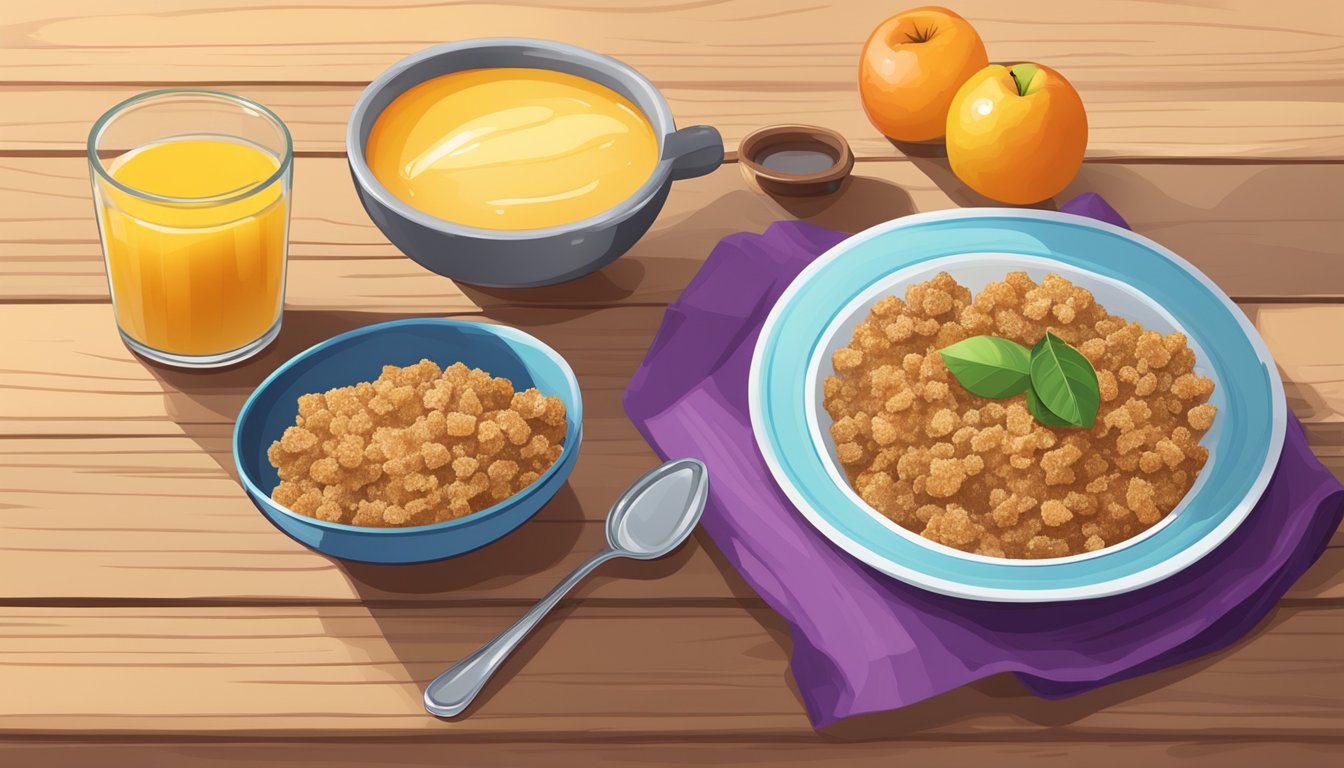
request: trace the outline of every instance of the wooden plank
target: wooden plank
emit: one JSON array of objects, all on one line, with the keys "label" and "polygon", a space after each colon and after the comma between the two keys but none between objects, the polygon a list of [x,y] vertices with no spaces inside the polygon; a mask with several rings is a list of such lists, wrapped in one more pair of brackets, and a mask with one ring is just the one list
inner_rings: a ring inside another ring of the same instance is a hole
[{"label": "wooden plank", "polygon": [[[44,435],[186,435],[210,440],[199,428],[212,425],[228,425],[254,387],[283,361],[325,338],[393,317],[377,312],[290,309],[280,336],[266,351],[242,365],[214,372],[180,371],[149,364],[132,355],[118,336],[109,306],[97,304],[0,304],[0,327],[24,328],[24,335],[4,338],[5,366],[0,371],[0,436]],[[664,307],[631,305],[594,312],[587,309],[520,307],[492,309],[469,317],[524,328],[556,348],[576,370],[585,393],[586,426],[626,421],[618,396],[644,357],[663,315]],[[1241,304],[1263,333],[1271,353],[1279,359],[1291,404],[1302,420],[1318,427],[1311,436],[1330,445],[1344,420],[1344,346],[1310,334],[1344,325],[1344,304]],[[625,432],[626,439],[638,441],[637,433]]]},{"label": "wooden plank", "polygon": [[[493,546],[441,563],[412,566],[380,566],[336,561],[312,552],[280,533],[252,506],[236,483],[227,424],[211,430],[209,438],[167,437],[0,440],[0,533],[0,601],[145,600],[232,602],[362,602],[368,604],[492,602],[523,607],[540,598],[566,574],[606,545],[603,522],[607,509],[624,487],[658,461],[646,445],[610,424],[589,421],[579,466],[569,483],[531,522]],[[722,570],[697,537],[674,555],[653,563],[616,562],[605,567],[571,597],[576,600],[724,600],[753,595],[733,572]]]},{"label": "wooden plank", "polygon": [[[673,300],[719,238],[736,231],[758,229],[790,214],[761,193],[750,191],[736,166],[730,165],[707,177],[681,183],[649,234],[624,258],[593,276],[552,288],[503,291],[460,286],[427,271],[400,254],[371,223],[358,202],[343,158],[300,159],[296,165],[287,299],[290,306],[395,311],[460,311],[501,304],[542,302],[591,305]],[[84,162],[77,158],[8,158],[0,161],[0,212],[0,299],[106,300],[107,290]],[[815,205],[809,219],[853,231],[903,213],[952,207],[952,201],[910,164],[872,164],[873,179],[856,179],[845,196],[845,212]]]},{"label": "wooden plank", "polygon": [[[604,540],[600,523],[610,503],[631,480],[658,461],[624,415],[619,396],[639,363],[662,316],[661,307],[613,307],[594,313],[571,309],[502,309],[484,318],[525,328],[554,345],[578,371],[585,398],[585,444],[567,490],[531,524],[496,546],[442,564],[402,569],[338,564],[307,551],[270,528],[236,487],[230,441],[233,420],[247,394],[282,361],[320,339],[389,317],[374,313],[292,310],[276,347],[249,363],[217,373],[180,372],[147,365],[130,356],[114,330],[108,306],[0,304],[0,327],[24,328],[24,336],[6,338],[2,348],[7,362],[0,370],[0,455],[0,488],[5,488],[0,519],[0,600],[127,599],[303,601],[452,602],[473,599],[524,602],[535,599]],[[697,542],[664,564],[611,566],[582,597],[624,599],[736,599],[754,594]],[[1337,475],[1344,478],[1344,402],[1338,383],[1344,365],[1333,366],[1334,373],[1290,385],[1291,401],[1310,424],[1312,445]],[[1344,597],[1344,534],[1289,596],[1306,601]],[[1247,310],[1264,328],[1291,328],[1300,314],[1319,324],[1344,324],[1344,305],[1248,305]],[[1273,350],[1292,362],[1308,336],[1299,332],[1267,334]],[[1324,344],[1311,359],[1334,360],[1344,347]]]},{"label": "wooden plank", "polygon": [[[335,562],[310,552],[272,529],[237,487],[230,444],[233,420],[247,394],[284,359],[333,333],[388,318],[359,312],[290,312],[278,346],[245,365],[208,375],[147,367],[129,356],[109,324],[106,305],[42,305],[42,315],[74,313],[92,321],[90,328],[54,327],[3,343],[13,362],[0,376],[14,385],[4,391],[0,432],[10,435],[49,435],[50,439],[0,440],[0,530],[0,595],[13,599],[161,599],[349,601],[458,601],[478,599],[524,603],[534,601],[605,542],[602,522],[611,503],[628,484],[659,461],[624,415],[618,397],[641,359],[662,310],[632,307],[598,315],[569,310],[520,310],[495,319],[525,326],[558,346],[577,370],[585,396],[585,436],[580,461],[567,487],[528,526],[488,549],[440,564],[393,568]],[[733,600],[738,593],[751,594],[733,574],[725,578],[707,552],[694,541],[671,558],[651,564],[612,564],[575,596]],[[102,403],[73,404],[96,390]],[[0,305],[0,317],[27,305]],[[98,439],[69,439],[69,429]]]},{"label": "wooden plank", "polygon": [[[19,488],[17,511],[0,500],[0,523],[19,555],[0,555],[0,581],[51,581],[46,597],[73,595],[70,607],[0,608],[0,687],[24,694],[0,705],[0,732],[21,738],[62,733],[96,745],[113,731],[191,741],[203,730],[246,740],[342,737],[497,740],[557,764],[561,739],[673,743],[715,740],[756,750],[775,739],[814,745],[796,700],[781,683],[782,634],[771,614],[731,607],[740,597],[699,547],[652,572],[613,573],[581,595],[659,604],[647,610],[596,599],[565,610],[505,673],[512,678],[466,723],[440,724],[418,710],[419,687],[446,663],[487,639],[601,536],[588,514],[610,496],[590,469],[533,525],[489,554],[388,578],[389,569],[339,569],[266,530],[233,485],[219,443],[256,367],[221,379],[217,389],[171,372],[148,372],[116,348],[102,364],[83,350],[48,383],[34,379],[48,367],[0,366],[0,385],[14,373],[23,402],[81,400],[110,380],[102,400],[129,405],[132,416],[64,413],[45,421],[13,408],[18,429],[0,442],[0,488]],[[988,682],[898,714],[839,729],[840,738],[997,739],[994,759],[1039,760],[1091,739],[1125,743],[1128,759],[1226,755],[1242,737],[1262,757],[1311,762],[1339,744],[1343,710],[1333,685],[1344,670],[1320,638],[1339,634],[1341,593],[1344,562],[1335,546],[1266,628],[1225,655],[1068,702],[1038,702],[1003,681]],[[1094,157],[1341,158],[1344,110],[1334,96],[1339,18],[1285,9],[1295,29],[1253,29],[1250,10],[1147,8],[1169,39],[1122,39],[1144,29],[1128,6],[1106,5],[1112,24],[1052,3],[1059,55],[1033,36],[1032,55],[1075,72],[1092,109]],[[14,79],[12,72],[55,72],[94,79],[134,69],[191,83],[212,67],[245,84],[254,72],[332,78],[363,66],[372,71],[431,40],[406,40],[406,30],[465,29],[505,17],[461,8],[337,9],[300,2],[274,9],[163,6],[134,0],[111,15],[92,4],[68,13],[33,4],[0,20],[0,70],[21,107],[48,121],[50,140],[39,138],[32,119],[0,117],[0,152],[77,152],[85,101],[147,86]],[[866,155],[896,157],[856,110],[849,81],[856,41],[827,42],[813,9],[761,2],[668,8],[699,34],[669,41],[606,37],[607,30],[642,32],[649,25],[641,7],[571,31],[604,45],[631,44],[639,64],[666,86],[677,115],[716,121],[732,143],[760,120],[836,118]],[[662,241],[579,286],[502,297],[411,272],[349,203],[334,206],[315,197],[314,214],[351,209],[364,233],[296,244],[288,343],[384,313],[479,311],[494,319],[602,341],[612,333],[578,332],[584,310],[563,310],[553,322],[509,306],[526,301],[593,307],[612,302],[660,303],[678,292],[716,236]],[[1339,169],[1316,165],[1317,175],[1274,181],[1263,166],[1193,179],[1181,170],[1126,177],[1104,189],[1089,177],[1097,163],[1075,187],[1103,191],[1131,217],[1145,205],[1210,229],[1188,247],[1239,254],[1209,273],[1243,297],[1339,296],[1338,276],[1318,267],[1338,251],[1299,242],[1338,242]],[[1288,348],[1279,361],[1296,385],[1290,395],[1326,461],[1343,456],[1338,365],[1321,363],[1299,334],[1340,325],[1332,308],[1273,305],[1258,322]],[[21,268],[10,274],[7,222],[0,223],[0,301],[101,301],[96,241],[49,233],[22,245]],[[566,355],[592,358],[585,391],[600,393],[589,430],[605,484],[619,487],[613,466],[635,470],[649,455],[615,406],[625,370],[576,340]],[[296,95],[291,119],[308,151],[327,152],[360,79],[258,87]],[[194,568],[203,575],[177,599],[369,600],[372,606],[80,608],[92,579],[106,599],[134,602]],[[757,18],[761,34],[720,41],[717,30],[743,20],[710,16],[722,10],[792,13],[787,32],[820,33],[811,65],[796,64],[804,43]],[[939,208],[972,202],[934,158],[914,157],[907,173]],[[894,195],[860,211],[744,206],[763,223],[793,213],[835,225],[888,216]],[[838,760],[827,748],[746,753],[758,764]],[[510,31],[547,18],[579,19],[594,8],[509,12]],[[742,229],[724,187],[710,187],[726,232]],[[44,217],[24,193],[8,209],[27,227]],[[337,28],[362,30],[367,44],[320,38]],[[434,617],[395,606],[423,597],[435,602]],[[990,757],[989,742],[956,747],[966,760]],[[1266,199],[1284,203],[1274,223],[1256,221]],[[870,764],[891,754],[874,747],[843,755]],[[682,744],[684,759],[712,763],[711,750]],[[101,438],[60,431],[87,420]],[[1015,12],[1004,24],[1014,31],[1037,26]],[[1206,207],[1234,214],[1221,225],[1205,220]],[[105,549],[67,542],[73,529]],[[1060,739],[1065,747],[1046,750],[1029,739]],[[560,36],[566,26],[537,24],[541,34]],[[475,744],[458,761],[496,745]],[[145,497],[146,479],[166,492]],[[70,83],[38,98],[50,81]],[[92,570],[59,566],[90,559]],[[1105,764],[1093,749],[1076,756]],[[584,765],[611,758],[590,751]]]},{"label": "wooden plank", "polygon": [[[116,331],[108,304],[0,304],[0,327],[24,328],[24,335],[3,338],[6,361],[0,371],[0,435],[105,435],[148,434],[197,437],[200,426],[230,425],[246,397],[272,370],[301,350],[338,333],[389,319],[390,315],[357,311],[289,310],[279,338],[267,350],[245,363],[221,371],[184,371],[149,365],[129,353]],[[639,364],[664,312],[662,307],[628,306],[594,312],[589,309],[500,308],[472,318],[524,328],[557,349],[574,367],[585,395],[585,431],[606,429],[614,423],[628,424],[618,397]],[[631,429],[617,433],[622,441],[612,447],[624,451],[641,438]]]},{"label": "wooden plank", "polygon": [[[654,227],[626,256],[593,276],[550,288],[509,291],[459,286],[427,271],[399,254],[369,221],[355,195],[344,159],[303,157],[296,165],[287,303],[292,307],[410,312],[457,311],[512,304],[602,305],[672,301],[720,238],[737,231],[761,231],[773,221],[796,218],[850,233],[909,213],[985,203],[961,187],[940,158],[920,158],[915,162],[867,162],[858,164],[855,177],[838,195],[818,200],[775,200],[750,187],[733,163],[704,178],[679,183]],[[1182,254],[1235,297],[1344,296],[1344,272],[1333,269],[1344,234],[1344,165],[1196,165],[1088,164],[1060,200],[1088,191],[1105,194],[1137,230]],[[105,301],[107,288],[84,162],[78,158],[0,158],[0,301]]]},{"label": "wooden plank", "polygon": [[[1140,85],[1115,84],[1084,91],[1090,124],[1089,158],[1115,161],[1127,158],[1208,159],[1339,160],[1341,141],[1338,126],[1344,118],[1344,109],[1325,93],[1294,99],[1289,96],[1307,89],[1292,86],[1239,95],[1227,87],[1225,99],[1185,98],[1164,86],[1145,93]],[[680,125],[712,124],[722,132],[727,150],[735,151],[746,134],[763,126],[784,123],[822,124],[845,134],[858,158],[900,158],[904,153],[880,136],[864,117],[855,87],[723,82],[659,83]],[[151,87],[144,85],[0,85],[0,92],[12,108],[0,118],[0,154],[83,153],[93,120],[112,106]],[[364,85],[277,85],[225,82],[210,87],[251,98],[275,110],[290,129],[299,154],[344,153],[346,122]]]},{"label": "wooden plank", "polygon": [[[621,451],[592,426],[580,465],[566,489],[528,524],[496,545],[443,563],[406,567],[381,567],[334,561],[310,552],[273,529],[253,508],[236,484],[227,450],[205,453],[195,440],[165,437],[60,439],[0,439],[0,487],[7,488],[0,516],[0,602],[195,600],[259,603],[271,602],[460,603],[475,600],[522,605],[532,602],[606,542],[601,521],[612,499],[639,473],[657,461],[644,445],[630,442]],[[620,563],[607,566],[573,597],[577,600],[754,600],[754,593],[723,561],[702,533],[674,556],[655,563]],[[1302,602],[1344,598],[1344,533],[1339,533],[1318,562],[1287,595]],[[1344,475],[1344,460],[1330,460],[1337,474]]]},{"label": "wooden plank", "polygon": [[1344,317],[1326,305],[1293,306],[1289,305],[1262,305],[1251,308],[1248,313],[1271,349],[1282,375],[1294,384],[1289,390],[1290,406],[1304,421],[1335,426],[1344,424],[1344,362],[1322,348],[1322,333],[1329,334],[1327,344],[1337,346],[1335,335],[1344,325]]},{"label": "wooden plank", "polygon": [[[88,126],[102,110],[133,92],[167,84],[211,84],[264,97],[294,126],[303,148],[339,150],[344,119],[360,88],[399,57],[447,39],[515,35],[560,39],[621,58],[639,69],[664,91],[680,123],[710,122],[721,129],[732,148],[748,130],[779,122],[820,122],[846,134],[861,156],[891,156],[892,147],[868,124],[858,102],[854,80],[860,48],[873,27],[900,7],[878,0],[823,3],[804,0],[753,0],[632,7],[624,1],[497,3],[332,6],[323,0],[298,0],[273,9],[229,0],[127,1],[114,8],[88,0],[53,10],[49,3],[21,2],[0,21],[0,82],[10,83],[0,149],[80,148]],[[1344,111],[1336,92],[1344,20],[1332,5],[1300,0],[1278,3],[1273,24],[1266,24],[1262,4],[1242,0],[1217,8],[1171,3],[1023,1],[1008,15],[994,0],[962,0],[956,8],[977,26],[994,61],[1040,60],[1066,73],[1088,103],[1093,157],[1344,157]]]},{"label": "wooden plank", "polygon": [[[0,601],[121,600],[297,601],[460,602],[477,599],[523,603],[537,599],[562,576],[605,543],[601,520],[609,503],[630,479],[657,460],[641,443],[621,444],[590,433],[581,467],[565,490],[526,527],[493,547],[445,563],[407,568],[384,568],[326,560],[281,535],[260,517],[237,488],[224,427],[215,441],[168,437],[0,440],[0,484],[7,489],[0,524],[4,537],[0,552]],[[709,541],[700,535],[675,556],[655,564],[617,564],[602,570],[590,587],[574,594],[578,599],[751,599],[752,591],[705,548]],[[1310,600],[1344,598],[1344,536],[1339,535],[1317,564],[1288,595],[1289,599]],[[1344,459],[1325,458],[1338,474],[1344,475]],[[154,492],[145,491],[146,478],[153,478]]]},{"label": "wooden plank", "polygon": [[252,768],[291,768],[297,763],[322,765],[328,768],[366,768],[371,765],[442,766],[448,758],[456,765],[489,768],[544,764],[550,768],[590,768],[596,765],[683,765],[768,768],[823,765],[838,768],[890,768],[894,760],[915,759],[920,766],[963,766],[989,763],[1004,767],[1084,764],[1092,768],[1127,768],[1139,764],[1162,764],[1179,761],[1226,765],[1284,764],[1304,768],[1335,765],[1340,747],[1338,740],[1280,740],[1256,741],[1203,737],[1197,740],[1144,741],[1041,741],[1033,743],[980,739],[970,742],[890,739],[874,742],[838,742],[817,738],[777,739],[771,742],[642,741],[638,743],[553,741],[486,743],[403,740],[395,742],[336,741],[328,737],[316,742],[272,741],[261,743],[204,741],[156,741],[132,743],[121,741],[62,742],[50,741],[0,742],[0,759],[19,765],[53,768],[83,768],[91,764],[148,768],[216,768],[220,765],[244,764]]},{"label": "wooden plank", "polygon": [[[326,606],[270,608],[0,608],[0,686],[24,694],[0,701],[0,734],[29,735],[234,733],[242,739],[339,733],[343,737],[435,734],[448,740],[573,738],[631,740],[695,734],[697,741],[811,736],[797,695],[783,681],[786,658],[776,620],[766,612],[726,608],[608,608],[583,605],[551,618],[487,690],[468,718],[450,724],[424,715],[419,701],[424,682],[511,622],[516,609],[461,607],[435,611]],[[889,715],[846,724],[834,732],[840,738],[1036,738],[1048,740],[1139,738],[1338,739],[1344,716],[1340,686],[1327,684],[1344,676],[1344,662],[1322,636],[1337,633],[1344,608],[1280,609],[1262,630],[1216,656],[1064,701],[1037,700],[1006,678],[987,681]]]}]

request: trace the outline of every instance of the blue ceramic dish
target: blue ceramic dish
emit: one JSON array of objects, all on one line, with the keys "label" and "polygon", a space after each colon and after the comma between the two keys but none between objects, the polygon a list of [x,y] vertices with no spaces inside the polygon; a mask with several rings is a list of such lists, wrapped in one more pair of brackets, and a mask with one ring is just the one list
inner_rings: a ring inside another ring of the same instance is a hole
[{"label": "blue ceramic dish", "polygon": [[[884,573],[932,591],[979,600],[1034,602],[1093,598],[1133,590],[1169,577],[1211,551],[1249,515],[1274,470],[1282,446],[1287,414],[1282,383],[1262,340],[1245,316],[1208,278],[1172,252],[1130,231],[1081,217],[1051,212],[1002,209],[966,209],[905,217],[855,235],[816,259],[784,292],[762,329],[751,368],[749,395],[755,437],[776,480],[807,520],[846,552]],[[1183,502],[1159,524],[1133,539],[1085,555],[1043,560],[1004,560],[965,553],[930,541],[904,529],[870,508],[848,485],[827,434],[830,418],[821,404],[821,381],[832,372],[829,353],[849,340],[854,325],[882,294],[903,294],[905,285],[930,278],[943,269],[974,291],[1018,269],[1037,279],[1053,271],[1092,291],[1107,310],[1163,332],[1184,331],[1196,355],[1196,371],[1213,379],[1218,416],[1203,442],[1211,457]]]},{"label": "blue ceramic dish", "polygon": [[[260,384],[244,405],[235,423],[233,450],[240,480],[250,499],[275,526],[304,545],[336,558],[375,563],[414,563],[453,557],[489,544],[523,524],[555,495],[572,471],[582,438],[582,403],[578,382],[568,364],[553,350],[530,335],[508,327],[444,319],[407,319],[369,326],[340,335],[312,347],[283,364]],[[295,513],[270,499],[270,492],[280,481],[266,454],[269,447],[295,420],[298,396],[376,379],[384,365],[409,365],[426,358],[444,366],[459,362],[511,380],[517,390],[535,387],[544,394],[560,397],[567,409],[567,431],[561,456],[534,484],[501,503],[459,519],[432,525],[401,528],[372,528],[330,523]]]}]

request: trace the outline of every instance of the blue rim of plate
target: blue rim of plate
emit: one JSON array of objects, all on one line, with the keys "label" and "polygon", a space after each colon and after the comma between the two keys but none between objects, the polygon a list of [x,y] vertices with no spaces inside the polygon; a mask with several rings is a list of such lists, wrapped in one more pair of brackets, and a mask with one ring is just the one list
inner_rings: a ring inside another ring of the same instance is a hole
[{"label": "blue rim of plate", "polygon": [[[827,538],[857,559],[894,578],[938,593],[986,601],[1035,602],[1087,599],[1128,592],[1157,582],[1195,563],[1230,535],[1253,509],[1276,467],[1286,428],[1286,402],[1279,374],[1262,340],[1239,308],[1201,272],[1169,250],[1133,232],[1084,217],[1056,212],[989,208],[953,210],[907,216],[856,234],[819,256],[784,291],[762,327],[749,373],[748,394],[753,429],[759,448],[776,481],[803,516]],[[836,482],[812,438],[807,412],[808,372],[814,352],[838,314],[874,283],[899,270],[936,259],[969,254],[1018,255],[1059,262],[1134,287],[1166,310],[1208,358],[1199,363],[1212,370],[1224,391],[1216,456],[1180,513],[1154,535],[1086,559],[998,562],[949,554],[933,543],[894,534],[888,523]]]}]

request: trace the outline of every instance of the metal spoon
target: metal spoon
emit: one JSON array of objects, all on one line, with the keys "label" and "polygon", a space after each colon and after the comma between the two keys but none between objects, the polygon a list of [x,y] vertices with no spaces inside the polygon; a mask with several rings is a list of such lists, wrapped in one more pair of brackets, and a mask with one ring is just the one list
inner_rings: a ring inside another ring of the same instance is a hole
[{"label": "metal spoon", "polygon": [[621,557],[643,560],[655,559],[670,553],[687,539],[701,516],[708,493],[707,469],[699,460],[685,458],[662,464],[640,478],[626,490],[611,508],[606,523],[607,547],[580,566],[513,625],[487,644],[431,681],[424,694],[425,709],[432,715],[452,718],[464,711],[502,663],[549,611],[576,585],[600,564]]}]

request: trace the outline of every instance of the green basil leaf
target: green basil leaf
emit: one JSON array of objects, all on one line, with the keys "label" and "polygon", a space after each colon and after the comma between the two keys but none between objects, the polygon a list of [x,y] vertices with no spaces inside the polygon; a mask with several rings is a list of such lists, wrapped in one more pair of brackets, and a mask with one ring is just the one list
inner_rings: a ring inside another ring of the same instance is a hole
[{"label": "green basil leaf", "polygon": [[969,338],[940,350],[940,355],[949,370],[963,387],[976,396],[996,399],[1014,396],[1026,391],[1030,382],[1030,350],[1007,339],[983,335]]},{"label": "green basil leaf", "polygon": [[1047,409],[1041,402],[1034,388],[1029,387],[1027,391],[1027,406],[1030,413],[1039,423],[1049,427],[1065,427],[1076,426],[1064,420]]},{"label": "green basil leaf", "polygon": [[1030,360],[1030,374],[1031,386],[1044,407],[1069,424],[1089,428],[1094,424],[1100,401],[1099,386],[1095,371],[1088,359],[1053,333],[1048,332],[1032,350]]}]

